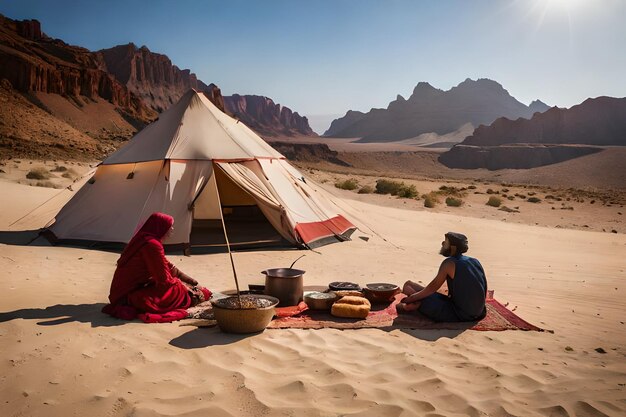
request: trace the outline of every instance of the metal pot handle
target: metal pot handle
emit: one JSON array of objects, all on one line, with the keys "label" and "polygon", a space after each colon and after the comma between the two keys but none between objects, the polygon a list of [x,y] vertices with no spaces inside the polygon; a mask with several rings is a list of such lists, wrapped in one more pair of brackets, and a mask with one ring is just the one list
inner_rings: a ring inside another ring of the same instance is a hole
[{"label": "metal pot handle", "polygon": [[304,255],[302,255],[295,260],[291,265],[289,268],[290,269],[292,269],[294,265],[297,261],[303,257],[307,256],[306,255],[305,253]]}]

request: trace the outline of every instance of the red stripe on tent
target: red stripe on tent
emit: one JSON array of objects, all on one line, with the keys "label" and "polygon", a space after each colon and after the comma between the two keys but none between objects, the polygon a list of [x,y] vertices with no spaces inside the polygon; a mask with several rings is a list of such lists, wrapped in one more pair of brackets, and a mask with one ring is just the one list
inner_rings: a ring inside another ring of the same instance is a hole
[{"label": "red stripe on tent", "polygon": [[308,243],[327,237],[338,235],[342,235],[351,229],[356,229],[356,227],[349,221],[341,215],[339,215],[327,220],[318,222],[300,223],[296,224],[295,229],[298,234],[304,243],[308,244]]}]

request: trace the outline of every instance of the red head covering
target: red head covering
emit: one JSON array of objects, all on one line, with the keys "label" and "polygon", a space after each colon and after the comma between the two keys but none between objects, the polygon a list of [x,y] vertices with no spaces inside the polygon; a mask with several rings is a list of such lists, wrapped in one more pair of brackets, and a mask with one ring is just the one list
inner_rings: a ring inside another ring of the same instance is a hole
[{"label": "red head covering", "polygon": [[150,216],[129,242],[123,251],[117,263],[119,267],[123,265],[134,255],[150,240],[156,240],[160,242],[173,225],[174,221],[173,217],[163,213],[156,212],[150,215]]}]

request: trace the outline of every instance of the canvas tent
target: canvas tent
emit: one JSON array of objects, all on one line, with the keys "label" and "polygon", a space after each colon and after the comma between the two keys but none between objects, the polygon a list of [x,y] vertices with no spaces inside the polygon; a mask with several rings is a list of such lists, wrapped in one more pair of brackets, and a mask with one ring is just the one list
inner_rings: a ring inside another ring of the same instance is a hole
[{"label": "canvas tent", "polygon": [[103,161],[90,179],[57,214],[54,222],[48,229],[56,239],[126,243],[152,212],[159,211],[172,215],[175,219],[174,233],[163,243],[189,245],[192,228],[200,222],[221,219],[225,208],[256,208],[282,238],[293,245],[311,247],[348,239],[356,227],[343,216],[331,196],[321,193],[311,184],[280,154],[244,124],[220,111],[204,94],[191,89],[172,107],[160,115],[159,119],[140,131],[123,147]]}]

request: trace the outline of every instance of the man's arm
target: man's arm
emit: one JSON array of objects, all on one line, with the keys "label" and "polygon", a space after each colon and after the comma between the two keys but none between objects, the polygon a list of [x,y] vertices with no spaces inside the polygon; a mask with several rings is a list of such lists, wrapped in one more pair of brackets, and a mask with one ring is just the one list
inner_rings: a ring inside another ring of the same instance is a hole
[{"label": "man's arm", "polygon": [[401,302],[406,303],[413,303],[421,300],[431,295],[437,291],[443,284],[448,276],[454,277],[454,269],[455,265],[454,261],[450,259],[445,259],[442,263],[437,274],[433,280],[422,290],[403,299]]}]

